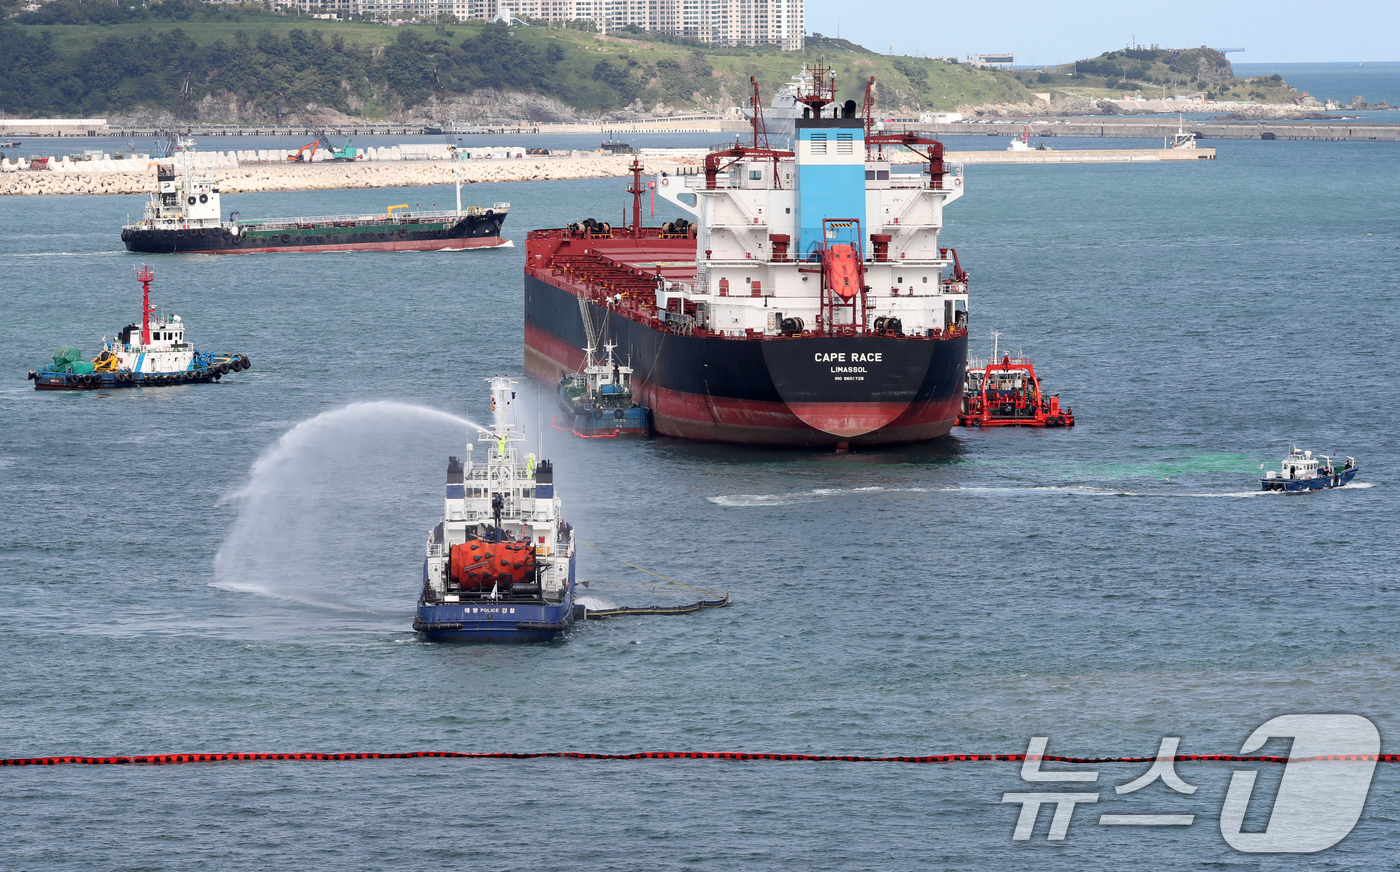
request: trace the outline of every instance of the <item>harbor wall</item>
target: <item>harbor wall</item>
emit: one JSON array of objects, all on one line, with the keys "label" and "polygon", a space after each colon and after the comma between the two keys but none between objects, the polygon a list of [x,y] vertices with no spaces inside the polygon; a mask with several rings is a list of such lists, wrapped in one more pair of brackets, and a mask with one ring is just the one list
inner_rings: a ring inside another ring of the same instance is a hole
[{"label": "harbor wall", "polygon": [[[938,136],[987,136],[1020,137],[1028,125],[1030,137],[1143,138],[1160,140],[1173,136],[1178,130],[1178,118],[1125,118],[1027,119],[903,125],[886,124],[887,132],[917,131]],[[1188,120],[1179,125],[1183,131],[1196,133],[1202,139],[1261,139],[1325,141],[1400,141],[1400,124],[1368,123],[1356,120],[1322,121],[1220,121]]]},{"label": "harbor wall", "polygon": [[[196,164],[213,170],[224,194],[298,190],[320,190],[451,185],[456,177],[452,161],[415,159],[343,162],[242,161],[238,153],[196,152]],[[155,162],[144,156],[120,160],[105,156],[88,161],[52,161],[48,169],[34,171],[6,161],[0,167],[0,195],[53,194],[148,194],[156,189]],[[507,157],[469,160],[459,163],[463,184],[625,177],[632,155],[522,156],[519,149],[505,149]],[[1215,149],[1192,149],[1115,149],[1012,152],[1004,151],[946,152],[945,160],[967,164],[1043,164],[1214,160]],[[639,157],[647,176],[661,171],[677,177],[702,174],[705,149],[643,149]],[[922,158],[901,151],[889,156],[897,163],[920,163]]]},{"label": "harbor wall", "polygon": [[[270,191],[315,190],[451,185],[455,179],[454,164],[448,161],[404,161],[398,162],[312,163],[226,165],[218,162],[212,165],[222,193],[244,193]],[[0,195],[49,194],[147,194],[156,190],[155,164],[149,160],[81,162],[100,165],[94,171],[28,170],[0,173]],[[600,178],[624,176],[630,156],[594,156],[590,157],[549,157],[460,163],[463,184],[494,182]]]},{"label": "harbor wall", "polygon": [[1179,148],[1175,149],[1143,149],[1037,150],[1014,152],[1002,150],[945,152],[945,161],[969,164],[1025,164],[1138,162],[1214,160],[1217,152],[1212,148]]}]

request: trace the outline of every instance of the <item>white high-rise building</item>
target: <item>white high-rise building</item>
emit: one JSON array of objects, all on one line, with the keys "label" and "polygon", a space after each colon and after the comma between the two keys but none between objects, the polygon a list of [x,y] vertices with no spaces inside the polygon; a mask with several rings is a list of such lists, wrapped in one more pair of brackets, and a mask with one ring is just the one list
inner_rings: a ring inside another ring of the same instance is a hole
[{"label": "white high-rise building", "polygon": [[509,17],[550,21],[593,21],[602,33],[633,26],[645,31],[695,39],[708,43],[730,46],[774,44],[785,50],[801,50],[805,28],[803,0],[290,0],[288,4],[306,13],[332,13],[393,18],[414,16],[431,21],[449,13],[460,20],[489,20]]}]

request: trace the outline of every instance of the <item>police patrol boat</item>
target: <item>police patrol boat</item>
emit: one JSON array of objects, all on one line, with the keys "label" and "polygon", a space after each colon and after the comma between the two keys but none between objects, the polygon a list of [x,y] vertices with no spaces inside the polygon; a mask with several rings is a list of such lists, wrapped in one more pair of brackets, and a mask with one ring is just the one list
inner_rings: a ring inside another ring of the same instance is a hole
[{"label": "police patrol boat", "polygon": [[1287,492],[1333,488],[1342,486],[1350,482],[1357,474],[1357,466],[1354,458],[1348,456],[1340,466],[1332,456],[1316,454],[1309,450],[1300,451],[1296,446],[1292,446],[1289,454],[1282,460],[1280,472],[1269,470],[1261,480],[1261,489],[1265,491],[1280,491]]},{"label": "police patrol boat", "polygon": [[555,495],[552,463],[529,454],[520,459],[515,444],[525,441],[510,422],[516,381],[500,376],[488,380],[491,386],[492,427],[478,437],[487,450],[484,462],[474,463],[469,442],[465,462],[454,456],[448,458],[444,516],[428,536],[422,586],[413,629],[429,641],[472,642],[533,642],[550,640],[569,627],[574,619],[576,549],[573,528],[561,518],[561,500]]},{"label": "police patrol boat", "polygon": [[226,374],[250,368],[252,363],[246,354],[199,352],[185,337],[185,322],[178,314],[152,318],[155,310],[150,301],[149,286],[155,273],[143,264],[135,273],[142,286],[142,316],[140,325],[129,324],[119,332],[114,340],[104,340],[98,355],[91,361],[85,360],[80,348],[63,345],[53,356],[53,364],[27,374],[37,390],[83,390],[202,383],[219,380]]}]

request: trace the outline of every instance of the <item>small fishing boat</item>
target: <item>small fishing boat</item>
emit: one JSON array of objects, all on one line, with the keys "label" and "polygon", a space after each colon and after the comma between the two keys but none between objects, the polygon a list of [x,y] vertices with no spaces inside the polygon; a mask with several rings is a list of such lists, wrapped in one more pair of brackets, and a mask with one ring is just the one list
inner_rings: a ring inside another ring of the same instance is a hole
[{"label": "small fishing boat", "polygon": [[562,375],[557,389],[560,403],[568,417],[568,430],[581,437],[649,436],[649,410],[635,403],[632,385],[633,368],[617,361],[613,355],[614,344],[605,344],[606,357],[600,361],[594,345],[586,348],[585,365],[580,373]]},{"label": "small fishing boat", "polygon": [[184,320],[178,315],[152,317],[156,311],[150,302],[149,286],[155,274],[143,264],[135,273],[143,288],[142,316],[140,325],[130,324],[123,328],[112,341],[104,338],[99,354],[89,362],[75,346],[63,346],[54,353],[52,364],[27,374],[37,390],[70,390],[162,386],[218,381],[226,374],[250,368],[252,363],[246,354],[200,352],[186,338]]},{"label": "small fishing boat", "polygon": [[1282,461],[1280,472],[1269,470],[1261,480],[1261,490],[1288,492],[1334,488],[1342,486],[1352,481],[1358,471],[1354,457],[1348,457],[1339,465],[1334,457],[1320,454],[1315,455],[1309,450],[1300,451],[1296,446],[1292,446],[1290,452]]},{"label": "small fishing boat", "polygon": [[505,643],[549,641],[568,628],[575,618],[575,541],[572,527],[561,518],[561,500],[555,495],[552,463],[529,454],[520,458],[515,446],[525,438],[513,429],[511,418],[515,380],[497,376],[490,379],[493,426],[478,437],[486,446],[486,461],[474,464],[470,442],[465,462],[454,456],[448,459],[444,516],[428,536],[422,583],[413,628],[428,641]]},{"label": "small fishing boat", "polygon": [[1075,420],[1072,409],[1061,406],[1058,394],[1046,398],[1031,359],[1022,355],[1012,359],[1007,353],[997,362],[996,340],[1001,334],[993,331],[994,343],[993,357],[985,360],[969,360],[966,367],[964,395],[957,425],[968,427],[1016,426],[1021,427],[1073,427]]}]

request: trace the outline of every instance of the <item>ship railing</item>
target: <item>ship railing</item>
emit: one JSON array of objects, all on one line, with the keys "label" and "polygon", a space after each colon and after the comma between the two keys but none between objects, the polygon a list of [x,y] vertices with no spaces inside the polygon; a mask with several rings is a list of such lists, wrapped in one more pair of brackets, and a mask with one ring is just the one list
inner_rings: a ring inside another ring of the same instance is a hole
[{"label": "ship railing", "polygon": [[245,226],[261,229],[292,229],[309,225],[335,224],[343,226],[378,225],[408,223],[414,223],[420,220],[453,217],[463,214],[468,215],[484,215],[487,210],[476,206],[464,208],[460,214],[454,210],[423,210],[411,212],[396,212],[392,217],[383,214],[373,215],[349,215],[259,219],[255,219],[239,222]]},{"label": "ship railing", "polygon": [[[704,175],[684,177],[684,185],[687,190],[769,190],[771,186],[763,182],[742,178],[734,179],[725,174],[716,176],[712,185]],[[926,189],[929,185],[927,173],[891,173],[887,187],[893,189]],[[945,189],[953,186],[946,179],[961,178],[961,172],[948,172],[945,181]],[[886,183],[881,179],[881,187],[886,187]]]}]

